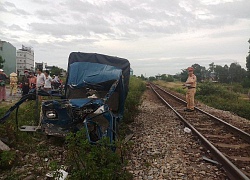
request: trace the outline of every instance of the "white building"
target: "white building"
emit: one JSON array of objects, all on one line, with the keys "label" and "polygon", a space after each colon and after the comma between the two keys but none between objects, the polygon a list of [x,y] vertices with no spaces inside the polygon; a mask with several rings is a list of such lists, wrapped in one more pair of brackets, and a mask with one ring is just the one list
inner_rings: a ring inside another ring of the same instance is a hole
[{"label": "white building", "polygon": [[17,50],[17,55],[16,60],[17,66],[16,66],[18,74],[21,75],[25,74],[24,73],[24,70],[34,71],[34,52],[31,47],[26,47],[22,45],[22,49]]}]

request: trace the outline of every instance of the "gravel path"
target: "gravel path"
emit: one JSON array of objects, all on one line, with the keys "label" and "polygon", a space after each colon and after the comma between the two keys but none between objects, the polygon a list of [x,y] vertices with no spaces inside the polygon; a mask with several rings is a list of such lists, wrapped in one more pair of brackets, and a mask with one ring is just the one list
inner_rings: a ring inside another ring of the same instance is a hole
[{"label": "gravel path", "polygon": [[220,167],[218,167],[213,164],[206,162],[202,159],[202,155],[211,158],[206,151],[191,134],[186,133],[183,131],[184,127],[180,123],[180,121],[172,111],[160,103],[159,99],[155,96],[151,90],[147,89],[144,95],[144,99],[142,104],[140,107],[140,112],[135,121],[129,126],[134,133],[134,137],[132,139],[133,144],[127,169],[134,175],[134,179],[160,180],[167,179],[227,179],[223,171]]}]

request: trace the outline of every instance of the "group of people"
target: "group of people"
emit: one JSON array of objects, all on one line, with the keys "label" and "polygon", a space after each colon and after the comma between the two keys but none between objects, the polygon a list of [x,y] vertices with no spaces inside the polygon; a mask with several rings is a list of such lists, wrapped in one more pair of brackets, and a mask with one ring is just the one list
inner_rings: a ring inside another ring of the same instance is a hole
[{"label": "group of people", "polygon": [[[59,78],[60,77],[56,76],[51,77],[49,72],[48,70],[42,71],[42,69],[38,68],[37,71],[37,76],[35,76],[34,72],[29,73],[26,69],[24,72],[24,76],[22,78],[22,95],[24,95],[28,94],[29,90],[35,88],[40,88],[46,91],[51,91],[52,87],[52,84],[56,84],[56,86],[61,83]],[[188,88],[186,95],[187,107],[184,111],[190,112],[194,111],[195,104],[194,102],[194,98],[196,91],[196,83],[197,79],[193,72],[194,71],[193,67],[189,67],[187,70],[188,72],[188,76],[187,80],[183,85]],[[6,100],[6,81],[9,77],[4,73],[3,69],[0,69],[0,102]],[[10,76],[10,95],[15,95],[17,91],[17,85],[18,81],[16,73],[11,73]]]},{"label": "group of people", "polygon": [[[48,92],[51,91],[53,84],[57,89],[61,82],[61,81],[57,75],[54,75],[53,78],[50,76],[50,72],[47,70],[43,71],[39,67],[36,71],[36,76],[34,72],[30,72],[27,70],[24,71],[24,75],[22,78],[21,82],[22,96],[27,95],[30,90],[35,88],[42,89]],[[9,76],[5,74],[3,69],[0,69],[0,102],[6,100],[6,80],[9,79],[10,81],[10,96],[15,96],[17,92],[18,81],[17,74],[14,72],[10,74],[10,78]]]},{"label": "group of people", "polygon": [[52,87],[52,84],[61,84],[61,81],[58,76],[54,75],[53,78],[50,76],[50,72],[47,70],[46,69],[43,73],[43,70],[39,68],[35,71],[37,72],[36,77],[35,74],[33,72],[29,73],[28,71],[25,71],[25,74],[22,79],[22,95],[26,95],[29,91],[29,90],[34,88],[43,89],[43,90],[48,92],[51,91]]}]

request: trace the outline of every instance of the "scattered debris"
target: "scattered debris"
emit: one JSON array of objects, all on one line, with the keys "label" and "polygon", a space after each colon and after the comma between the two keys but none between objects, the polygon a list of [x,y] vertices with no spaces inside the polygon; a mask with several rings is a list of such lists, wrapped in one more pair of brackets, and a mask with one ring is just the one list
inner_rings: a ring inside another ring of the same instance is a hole
[{"label": "scattered debris", "polygon": [[0,140],[0,150],[5,151],[9,151],[11,149],[9,147]]},{"label": "scattered debris", "polygon": [[[47,177],[51,178],[55,177],[56,180],[65,180],[67,178],[68,174],[68,172],[64,171],[66,170],[60,169],[59,170],[51,172],[46,174],[46,178]],[[57,173],[59,177],[56,177],[54,176],[56,176]]]},{"label": "scattered debris", "polygon": [[124,144],[125,144],[134,136],[133,132],[132,134],[130,134],[125,137]]},{"label": "scattered debris", "polygon": [[214,164],[219,165],[219,163],[218,162],[208,158],[204,156],[202,156],[202,159],[206,161]]},{"label": "scattered debris", "polygon": [[20,131],[33,132],[38,131],[36,130],[41,129],[40,126],[21,126],[19,129]]},{"label": "scattered debris", "polygon": [[187,127],[185,127],[184,130],[184,132],[189,133],[191,133],[191,129],[190,129]]}]

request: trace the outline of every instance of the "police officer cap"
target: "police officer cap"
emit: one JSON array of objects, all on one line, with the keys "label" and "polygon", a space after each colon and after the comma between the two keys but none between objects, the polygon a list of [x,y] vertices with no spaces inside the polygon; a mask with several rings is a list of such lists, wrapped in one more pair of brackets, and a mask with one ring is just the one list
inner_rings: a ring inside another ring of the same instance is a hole
[{"label": "police officer cap", "polygon": [[188,67],[187,70],[189,71],[193,71],[194,70],[193,67]]}]

